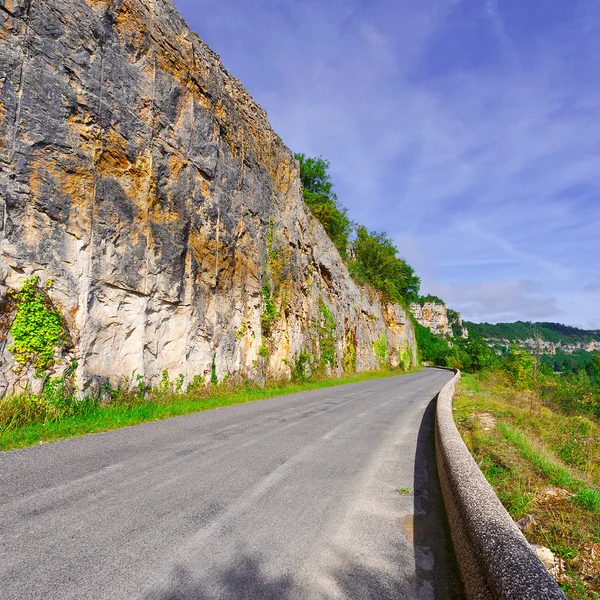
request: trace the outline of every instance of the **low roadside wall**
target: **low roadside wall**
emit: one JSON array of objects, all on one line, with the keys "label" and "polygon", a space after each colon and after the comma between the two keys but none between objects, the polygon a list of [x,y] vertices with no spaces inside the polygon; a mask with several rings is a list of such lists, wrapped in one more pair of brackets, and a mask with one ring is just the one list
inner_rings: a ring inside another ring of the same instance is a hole
[{"label": "low roadside wall", "polygon": [[463,441],[455,425],[452,410],[452,403],[456,383],[461,375],[456,370],[454,377],[438,394],[436,416],[436,453],[438,469],[444,501],[458,563],[468,599],[525,600],[567,599],[558,585],[530,548],[528,543],[491,488]]}]

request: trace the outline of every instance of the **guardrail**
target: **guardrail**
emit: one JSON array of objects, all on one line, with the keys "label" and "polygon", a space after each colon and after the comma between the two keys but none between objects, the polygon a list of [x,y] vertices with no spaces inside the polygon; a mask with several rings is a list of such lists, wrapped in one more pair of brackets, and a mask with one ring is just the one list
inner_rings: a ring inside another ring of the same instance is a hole
[{"label": "guardrail", "polygon": [[542,600],[567,599],[558,585],[531,549],[525,538],[497,497],[462,440],[454,422],[452,407],[455,386],[460,376],[460,371],[455,371],[453,379],[443,387],[438,396],[436,414],[436,455],[441,487],[456,555],[468,599],[523,600]]}]

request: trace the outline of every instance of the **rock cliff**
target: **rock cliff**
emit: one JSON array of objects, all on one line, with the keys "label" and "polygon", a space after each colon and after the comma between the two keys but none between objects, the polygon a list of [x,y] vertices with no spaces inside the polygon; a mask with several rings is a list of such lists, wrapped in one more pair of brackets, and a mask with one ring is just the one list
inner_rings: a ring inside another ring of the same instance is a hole
[{"label": "rock cliff", "polygon": [[[297,161],[268,124],[267,116],[198,36],[190,31],[169,0],[3,0],[0,17],[0,292],[19,288],[27,277],[38,275],[42,283],[53,277],[52,301],[62,310],[71,341],[57,356],[63,366],[72,359],[78,360],[77,379],[84,388],[138,374],[152,381],[165,369],[190,381],[194,375],[218,374],[255,380],[288,376],[300,352],[307,352],[334,373],[375,368],[383,361],[407,366],[416,362],[414,335],[409,319],[398,305],[381,305],[374,293],[356,287],[328,236],[303,205]],[[1,322],[1,392],[18,390],[31,377],[31,371],[16,372],[10,347],[9,318]]]},{"label": "rock cliff", "polygon": [[462,321],[460,314],[447,308],[445,304],[437,302],[425,302],[422,304],[414,302],[410,306],[410,310],[417,322],[431,330],[436,335],[445,337],[447,336],[468,338],[468,332]]}]

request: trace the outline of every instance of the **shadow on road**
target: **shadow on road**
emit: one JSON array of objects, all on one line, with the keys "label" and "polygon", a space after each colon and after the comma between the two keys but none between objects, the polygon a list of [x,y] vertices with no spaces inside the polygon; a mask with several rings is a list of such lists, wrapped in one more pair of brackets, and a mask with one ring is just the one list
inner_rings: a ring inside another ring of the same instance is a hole
[{"label": "shadow on road", "polygon": [[425,410],[418,435],[414,467],[414,498],[413,539],[418,583],[431,591],[431,597],[437,600],[461,600],[465,598],[452,545],[444,507],[437,469],[435,451],[435,428],[436,396]]},{"label": "shadow on road", "polygon": [[232,600],[280,600],[288,597],[292,585],[291,577],[287,576],[280,579],[269,580],[261,568],[259,558],[240,553],[238,561],[233,565],[219,574],[214,582],[210,584],[201,583],[194,579],[187,567],[181,565],[174,567],[167,580],[151,590],[144,596],[144,600],[213,600],[217,598]]},{"label": "shadow on road", "polygon": [[[333,587],[319,597],[376,600],[387,600],[417,597],[421,600],[465,600],[449,535],[438,476],[435,455],[434,429],[436,404],[435,399],[426,408],[418,433],[414,467],[414,515],[400,526],[414,545],[416,571],[408,581],[400,582],[388,573],[369,568],[355,560],[354,556],[342,556],[343,569],[331,574]],[[305,597],[304,591],[294,585],[294,573],[274,579],[264,567],[260,555],[240,549],[237,555],[236,563],[210,575],[209,580],[198,581],[184,564],[175,565],[168,577],[144,596],[144,600],[213,600],[219,598],[230,600],[281,600]],[[406,546],[399,541],[395,556],[406,551]]]}]

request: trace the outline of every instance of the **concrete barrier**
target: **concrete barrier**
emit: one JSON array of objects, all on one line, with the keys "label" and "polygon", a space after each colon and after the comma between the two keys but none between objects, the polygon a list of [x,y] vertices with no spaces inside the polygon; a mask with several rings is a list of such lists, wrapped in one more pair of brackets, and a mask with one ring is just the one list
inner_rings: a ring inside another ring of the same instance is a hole
[{"label": "concrete barrier", "polygon": [[543,600],[566,599],[565,595],[534,553],[523,535],[498,499],[477,465],[457,430],[452,413],[452,403],[455,385],[461,374],[455,370],[455,377],[439,392],[436,413],[436,456],[442,491],[456,555],[468,599],[523,600]]}]

